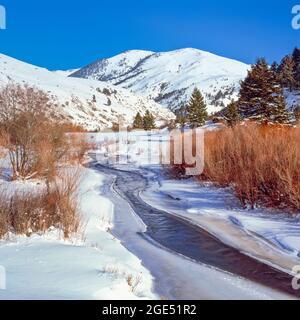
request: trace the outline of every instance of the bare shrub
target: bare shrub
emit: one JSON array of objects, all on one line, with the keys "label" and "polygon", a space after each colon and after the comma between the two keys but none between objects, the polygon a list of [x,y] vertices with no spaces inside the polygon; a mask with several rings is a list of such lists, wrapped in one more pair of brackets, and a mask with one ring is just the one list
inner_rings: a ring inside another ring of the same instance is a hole
[{"label": "bare shrub", "polygon": [[[202,180],[208,180],[215,183],[221,187],[232,186],[241,203],[245,206],[249,205],[253,208],[257,205],[294,211],[300,211],[300,176],[299,172],[300,162],[300,139],[299,141],[300,128],[276,125],[260,125],[252,123],[248,123],[243,125],[239,125],[233,128],[226,128],[216,131],[206,132],[205,137],[205,166],[203,174],[198,178]],[[185,165],[173,166],[173,171],[177,174],[182,173]]]},{"label": "bare shrub", "polygon": [[35,232],[44,232],[51,227],[59,228],[63,233],[66,239],[81,228],[80,217],[78,213],[77,190],[80,179],[80,172],[61,169],[71,158],[80,164],[86,152],[92,147],[91,143],[87,143],[84,135],[79,135],[80,138],[70,139],[66,132],[74,127],[67,126],[66,123],[51,119],[51,111],[56,106],[47,94],[40,90],[26,85],[9,84],[0,91],[0,152],[2,145],[4,150],[8,150],[9,158],[11,163],[13,180],[20,179],[43,178],[46,183],[45,189],[37,193],[29,192],[16,192],[11,195],[3,191],[0,195],[0,237],[9,231],[19,234],[29,234]]},{"label": "bare shrub", "polygon": [[4,237],[9,231],[10,230],[9,213],[9,202],[7,198],[7,196],[4,190],[2,188],[0,191],[0,239]]},{"label": "bare shrub", "polygon": [[83,127],[80,125],[76,125],[72,123],[68,122],[64,122],[62,126],[63,126],[63,128],[64,132],[73,133],[84,133],[88,131]]},{"label": "bare shrub", "polygon": [[78,195],[77,193],[81,178],[81,174],[80,169],[75,170],[77,171],[71,170],[65,171],[59,174],[59,178],[54,182],[50,192],[48,200],[48,204],[52,207],[54,206],[56,214],[58,218],[58,227],[63,231],[65,239],[76,233],[80,230],[81,224],[81,218],[79,212],[78,200]]},{"label": "bare shrub", "polygon": [[72,172],[61,174],[59,178],[49,186],[38,192],[25,192],[17,191],[12,194],[4,190],[0,191],[0,238],[4,237],[9,231],[17,234],[30,236],[33,233],[41,232],[44,233],[51,227],[57,228],[63,232],[64,238],[68,238],[80,231],[81,225],[81,219],[78,208],[77,197],[77,190],[80,179],[80,173]]},{"label": "bare shrub", "polygon": [[102,270],[103,273],[107,273],[114,276],[120,276],[125,277],[127,283],[131,292],[133,293],[137,293],[137,290],[138,288],[141,284],[143,280],[142,274],[135,275],[131,274],[128,274],[128,273],[124,271],[122,272],[118,266],[114,265],[106,265]]},{"label": "bare shrub", "polygon": [[86,155],[88,151],[96,149],[96,145],[93,141],[89,141],[85,135],[81,134],[72,134],[68,136],[69,151],[68,156],[67,162],[68,161],[72,163],[77,163],[82,164],[85,156]]},{"label": "bare shrub", "polygon": [[136,276],[134,276],[131,274],[129,275],[127,275],[126,279],[127,283],[130,288],[131,292],[135,293],[139,285],[141,284],[142,280],[142,276],[140,274]]},{"label": "bare shrub", "polygon": [[[63,129],[56,122],[49,120],[48,114],[51,107],[55,107],[47,94],[40,90],[25,85],[9,84],[0,91],[0,132],[6,137],[5,146],[8,150],[13,172],[13,179],[27,179],[37,175],[47,175],[53,170],[54,164],[61,156],[61,152],[65,145],[65,137]],[[44,152],[47,148],[47,153]]]},{"label": "bare shrub", "polygon": [[201,178],[210,180],[215,182],[222,186],[227,186],[232,185],[238,197],[244,206],[249,204],[253,207],[258,204],[271,207],[292,209],[298,211],[300,210],[300,177],[299,173],[300,159],[300,144],[299,137],[300,129],[296,128],[264,125],[250,124],[234,128],[221,130],[207,133],[205,140],[205,169]]},{"label": "bare shrub", "polygon": [[9,141],[9,136],[4,132],[0,131],[0,159],[4,158],[7,154],[7,151],[5,147],[6,146],[8,141]]}]

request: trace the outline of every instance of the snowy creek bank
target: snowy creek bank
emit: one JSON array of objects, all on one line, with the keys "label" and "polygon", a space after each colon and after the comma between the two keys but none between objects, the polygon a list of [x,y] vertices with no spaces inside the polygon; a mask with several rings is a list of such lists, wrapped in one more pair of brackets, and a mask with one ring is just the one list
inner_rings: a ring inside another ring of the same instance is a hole
[{"label": "snowy creek bank", "polygon": [[[119,240],[114,237],[108,230],[113,226],[114,207],[110,200],[102,195],[101,189],[105,180],[102,174],[91,169],[83,168],[83,180],[79,189],[81,213],[85,226],[84,234],[66,241],[62,240],[59,230],[50,230],[46,235],[34,235],[30,237],[10,235],[9,240],[1,240],[0,245],[0,265],[6,269],[6,290],[0,290],[0,299],[113,299],[153,299],[157,297],[152,291],[152,276],[141,264],[140,260],[123,247]],[[12,190],[20,187],[20,183],[2,182],[9,185]],[[23,188],[31,187],[31,183],[24,182]]]},{"label": "snowy creek bank", "polygon": [[144,176],[148,176],[149,181],[148,186],[150,186],[141,193],[141,198],[147,203],[175,215],[187,220],[201,227],[220,240],[225,243],[248,255],[252,256],[290,274],[294,266],[300,263],[299,253],[300,247],[300,230],[299,215],[289,216],[285,214],[271,212],[263,209],[249,210],[241,209],[236,199],[230,190],[217,188],[207,184],[200,184],[195,179],[174,180],[164,176],[159,171],[151,170],[144,168]]},{"label": "snowy creek bank", "polygon": [[98,164],[94,166],[111,180],[111,188],[106,187],[105,195],[114,203],[115,210],[114,227],[112,231],[117,238],[121,240],[123,245],[141,259],[144,265],[155,278],[155,290],[162,297],[181,299],[255,299],[290,298],[298,293],[291,289],[291,276],[244,254],[232,247],[225,244],[198,226],[160,209],[155,205],[145,203],[139,195],[145,190],[148,183],[144,173],[138,170],[133,171],[124,171]]}]

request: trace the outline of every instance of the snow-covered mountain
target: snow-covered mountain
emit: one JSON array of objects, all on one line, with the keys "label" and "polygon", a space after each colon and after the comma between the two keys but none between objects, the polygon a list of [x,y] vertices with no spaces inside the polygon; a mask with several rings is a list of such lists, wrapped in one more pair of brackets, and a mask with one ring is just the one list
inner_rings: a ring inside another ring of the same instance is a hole
[{"label": "snow-covered mountain", "polygon": [[132,124],[133,119],[137,112],[144,114],[147,109],[159,119],[164,120],[168,120],[175,117],[172,113],[153,101],[147,98],[135,95],[127,90],[110,84],[97,81],[67,77],[66,74],[58,72],[52,72],[46,69],[25,63],[10,57],[0,54],[0,87],[10,82],[20,83],[35,86],[47,92],[56,102],[56,106],[53,112],[62,119],[65,119],[82,126],[90,130],[96,130],[110,127],[112,123],[120,120],[125,124]]},{"label": "snow-covered mountain", "polygon": [[67,77],[72,74],[80,70],[81,69],[71,69],[69,70],[58,70],[52,71],[53,73],[61,75]]},{"label": "snow-covered mountain", "polygon": [[169,52],[157,53],[149,51],[140,51],[138,50],[128,51],[114,57],[97,61],[73,73],[71,77],[91,79],[105,81],[123,88],[130,89],[133,93],[137,93],[152,99],[173,110],[187,102],[194,88],[197,87],[201,90],[205,97],[208,105],[209,112],[219,111],[233,99],[237,97],[240,81],[244,79],[250,66],[240,62],[195,49],[188,48]]}]

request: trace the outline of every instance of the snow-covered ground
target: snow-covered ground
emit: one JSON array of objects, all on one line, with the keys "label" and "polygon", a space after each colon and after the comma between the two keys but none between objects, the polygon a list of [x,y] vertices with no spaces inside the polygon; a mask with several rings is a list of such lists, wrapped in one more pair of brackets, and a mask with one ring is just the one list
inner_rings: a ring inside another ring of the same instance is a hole
[{"label": "snow-covered ground", "polygon": [[278,299],[293,299],[290,296],[267,287],[252,282],[234,275],[191,260],[166,249],[144,235],[146,227],[132,207],[110,186],[114,179],[114,175],[108,175],[104,195],[113,202],[115,210],[115,216],[113,234],[122,241],[122,244],[142,260],[144,265],[151,273],[154,277],[154,288],[159,297],[165,299],[193,300],[206,299]]},{"label": "snow-covered ground", "polygon": [[258,209],[253,211],[240,209],[236,200],[230,191],[216,188],[210,185],[202,186],[198,182],[193,179],[179,181],[161,177],[157,180],[152,180],[151,187],[141,194],[142,199],[150,204],[173,214],[178,215],[200,226],[219,239],[223,242],[251,256],[291,273],[294,266],[300,264],[299,249],[300,251],[300,216],[289,217],[285,214],[273,213],[263,209]]},{"label": "snow-covered ground", "polygon": [[[114,217],[114,207],[111,201],[103,196],[101,190],[103,186],[104,179],[101,174],[90,169],[83,169],[84,179],[80,188],[80,199],[82,216],[85,223],[84,233],[68,241],[61,240],[59,230],[51,230],[45,235],[34,235],[28,238],[26,237],[10,235],[10,240],[0,241],[0,265],[6,268],[7,290],[0,290],[0,299],[132,299],[153,299],[157,297],[152,291],[152,275],[141,265],[141,261],[127,250],[109,231],[113,227]],[[23,188],[31,187],[33,183],[23,183]],[[19,189],[22,184],[18,183]]]},{"label": "snow-covered ground", "polygon": [[[111,188],[114,177],[85,167],[80,192],[81,211],[86,225],[84,235],[67,241],[62,240],[57,230],[51,230],[45,235],[34,235],[29,238],[19,236],[0,242],[0,264],[7,269],[7,290],[0,290],[0,299],[146,299],[165,298],[188,299],[282,299],[291,297],[266,287],[228,273],[193,261],[164,248],[142,234],[147,228],[128,203]],[[168,141],[167,130],[150,134],[140,131],[116,135],[115,133],[89,134],[90,139],[99,143],[97,158],[98,162],[105,163],[114,160],[114,156],[119,155],[123,162],[119,167],[126,170],[138,170],[149,179],[149,186],[141,195],[144,201],[155,207],[180,216],[204,228],[223,242],[251,256],[289,272],[295,265],[300,264],[300,225],[298,216],[288,217],[283,214],[269,213],[265,210],[248,211],[241,209],[230,191],[215,188],[209,185],[203,186],[193,179],[181,180],[173,180],[167,177],[159,166],[147,163],[149,145],[157,156],[160,141]],[[26,188],[37,187],[37,182],[25,182]],[[124,140],[116,150],[114,143],[118,137]],[[24,183],[14,183],[12,189],[24,187]],[[11,181],[1,183],[11,186]]]},{"label": "snow-covered ground", "polygon": [[[98,160],[111,162],[117,152],[122,160],[127,159],[121,166],[122,169],[141,168],[143,174],[148,172],[149,176],[150,187],[141,195],[144,200],[153,206],[178,215],[199,225],[224,242],[258,259],[290,272],[294,266],[300,264],[300,215],[290,216],[284,213],[268,211],[264,209],[246,210],[241,209],[231,190],[216,188],[208,184],[204,185],[193,179],[179,181],[170,179],[165,176],[160,166],[156,165],[155,161],[159,161],[159,144],[168,141],[168,132],[164,130],[152,134],[141,132],[133,132],[128,135],[124,133],[120,134],[122,142],[116,150],[110,146],[99,150]],[[109,134],[93,137],[99,141],[113,141],[117,138],[113,134]],[[151,150],[151,159],[154,163],[149,162],[148,150]],[[208,125],[205,130],[216,128]],[[126,139],[131,142],[125,144]],[[106,158],[101,156],[106,153]],[[111,157],[107,156],[108,152]]]}]

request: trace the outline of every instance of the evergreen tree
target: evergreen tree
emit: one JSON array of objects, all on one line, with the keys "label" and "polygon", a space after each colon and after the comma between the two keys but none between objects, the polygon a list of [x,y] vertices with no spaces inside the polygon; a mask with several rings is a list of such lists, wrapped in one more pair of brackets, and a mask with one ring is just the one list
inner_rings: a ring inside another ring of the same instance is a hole
[{"label": "evergreen tree", "polygon": [[237,103],[232,100],[230,104],[227,107],[225,113],[225,118],[227,122],[227,124],[231,127],[235,126],[240,120],[240,116],[238,108]]},{"label": "evergreen tree", "polygon": [[271,66],[271,70],[275,73],[276,73],[280,70],[277,69],[279,69],[279,65],[278,64],[276,61],[274,61]]},{"label": "evergreen tree", "polygon": [[294,64],[294,89],[300,89],[300,50],[299,48],[295,48],[293,52],[292,57]]},{"label": "evergreen tree", "polygon": [[293,114],[294,112],[294,115],[295,119],[297,123],[300,121],[300,106],[297,106],[294,110]]},{"label": "evergreen tree", "polygon": [[187,107],[187,115],[190,125],[195,128],[196,127],[203,126],[207,120],[208,116],[206,105],[203,97],[200,91],[196,88],[195,88],[192,95]]},{"label": "evergreen tree", "polygon": [[143,129],[146,130],[151,130],[156,128],[155,122],[155,118],[154,117],[149,111],[150,110],[147,110],[145,116],[143,118]]},{"label": "evergreen tree", "polygon": [[259,59],[255,65],[253,65],[246,78],[241,84],[240,95],[238,103],[240,115],[244,118],[250,118],[262,121],[273,121],[274,109],[280,106],[282,102],[281,98],[283,94],[282,89],[275,74],[268,65],[265,59]]},{"label": "evergreen tree", "polygon": [[278,104],[276,108],[274,108],[273,113],[273,121],[277,123],[284,124],[290,124],[291,122],[291,115],[287,108],[285,100],[285,99],[281,94],[278,99]]},{"label": "evergreen tree", "polygon": [[119,124],[114,122],[112,125],[111,130],[114,132],[119,132],[120,130],[120,125]]},{"label": "evergreen tree", "polygon": [[182,127],[184,127],[187,122],[187,119],[186,112],[187,114],[186,107],[185,105],[182,105],[180,108],[175,111],[176,119],[176,123],[180,125]]},{"label": "evergreen tree", "polygon": [[176,123],[180,125],[182,127],[184,127],[187,122],[187,120],[184,114],[177,114],[176,117]]},{"label": "evergreen tree", "polygon": [[282,87],[289,88],[289,89],[291,92],[294,86],[294,62],[292,57],[290,56],[286,56],[282,61],[278,69],[280,84],[281,82]]},{"label": "evergreen tree", "polygon": [[280,81],[280,65],[277,65],[279,64],[275,61],[274,61],[271,66],[271,70],[274,74],[275,75],[277,80]]},{"label": "evergreen tree", "polygon": [[141,112],[138,112],[135,117],[133,124],[133,129],[142,129],[143,127],[143,118],[140,113]]}]

